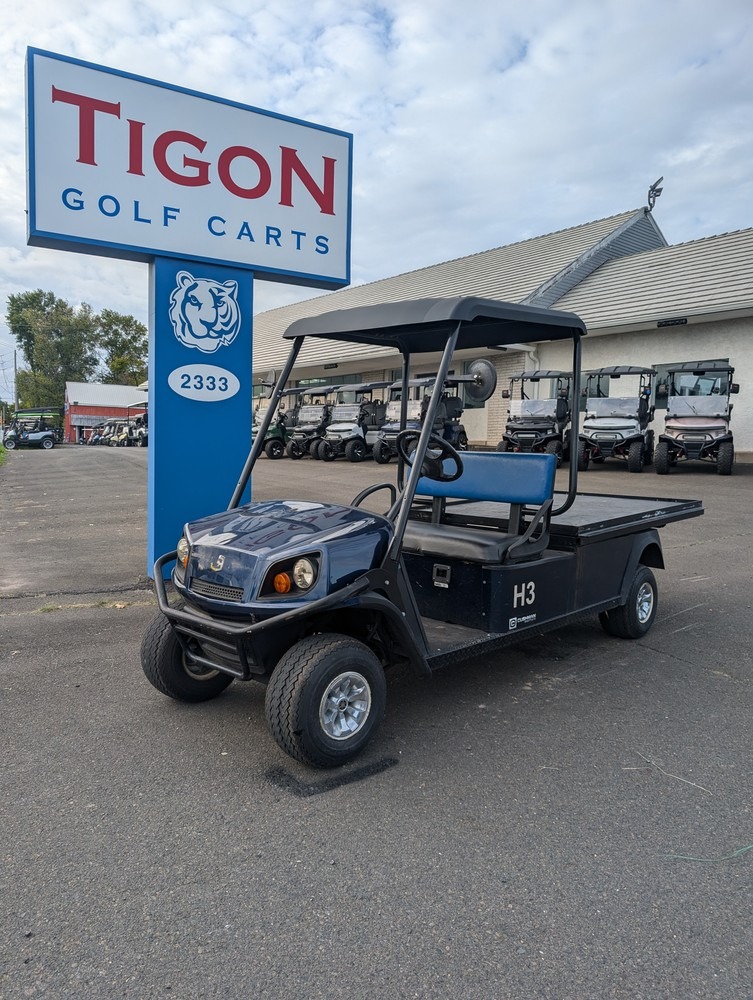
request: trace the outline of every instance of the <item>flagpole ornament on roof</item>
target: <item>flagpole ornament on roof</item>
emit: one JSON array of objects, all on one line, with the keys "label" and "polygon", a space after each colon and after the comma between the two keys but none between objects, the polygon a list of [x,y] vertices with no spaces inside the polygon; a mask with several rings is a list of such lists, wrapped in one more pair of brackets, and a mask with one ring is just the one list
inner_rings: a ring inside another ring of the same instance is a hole
[{"label": "flagpole ornament on roof", "polygon": [[663,177],[661,177],[649,187],[647,196],[648,204],[648,211],[652,212],[657,199],[661,195],[663,188],[659,186],[663,182]]}]

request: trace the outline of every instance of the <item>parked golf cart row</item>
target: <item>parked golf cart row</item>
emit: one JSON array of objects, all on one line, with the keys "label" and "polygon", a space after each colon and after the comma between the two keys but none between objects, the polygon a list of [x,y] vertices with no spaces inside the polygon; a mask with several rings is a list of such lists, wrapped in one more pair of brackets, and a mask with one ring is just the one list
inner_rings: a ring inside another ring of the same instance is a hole
[{"label": "parked golf cart row", "polygon": [[[667,382],[655,386],[657,374],[654,368],[635,366],[607,366],[586,372],[582,394],[585,399],[585,417],[578,434],[577,455],[578,471],[586,471],[590,463],[599,464],[611,458],[625,462],[630,473],[637,473],[652,464],[661,476],[682,461],[699,460],[714,463],[720,475],[731,475],[734,463],[734,443],[729,426],[732,408],[729,395],[740,390],[731,380],[735,370],[725,362],[689,362],[668,367]],[[498,445],[498,451],[550,453],[556,456],[558,464],[569,456],[572,438],[571,373],[551,370],[531,370],[512,377],[503,395],[511,400],[510,415],[503,438]],[[656,393],[668,397],[664,433],[656,439],[652,424],[656,407],[650,402]],[[533,398],[532,386],[547,381],[552,387],[550,396]],[[615,383],[622,378],[630,384],[615,396]],[[518,400],[512,400],[519,382]]]},{"label": "parked golf cart row", "polygon": [[[403,381],[376,381],[354,384],[295,388],[282,393],[279,407],[265,434],[263,449],[269,458],[276,459],[285,455],[294,460],[307,456],[327,462],[343,457],[356,464],[372,455],[377,462],[384,464],[397,455],[395,443],[404,407],[407,425],[419,428],[422,424],[435,379],[431,376]],[[464,407],[457,388],[462,384],[472,398],[494,390],[497,373],[488,361],[474,361],[466,375],[448,378],[445,382],[434,422],[434,432],[449,441],[460,451],[468,448],[468,437],[460,420]],[[255,427],[261,427],[271,400],[266,399],[259,402],[254,419]]]},{"label": "parked golf cart row", "polygon": [[93,428],[91,435],[85,443],[92,446],[129,447],[129,446],[144,447],[148,446],[148,418],[146,414],[133,420],[121,421],[108,421]]}]

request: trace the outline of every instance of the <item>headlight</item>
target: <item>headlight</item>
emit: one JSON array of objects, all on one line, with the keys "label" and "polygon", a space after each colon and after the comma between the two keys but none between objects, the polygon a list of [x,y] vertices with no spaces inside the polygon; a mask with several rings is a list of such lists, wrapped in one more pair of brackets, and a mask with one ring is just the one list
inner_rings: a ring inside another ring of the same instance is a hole
[{"label": "headlight", "polygon": [[315,568],[311,561],[305,558],[298,559],[293,567],[293,579],[297,587],[302,590],[308,590],[313,584],[316,577],[316,573]]},{"label": "headlight", "polygon": [[185,537],[181,537],[177,545],[177,561],[185,568],[187,564],[190,553],[190,547]]}]

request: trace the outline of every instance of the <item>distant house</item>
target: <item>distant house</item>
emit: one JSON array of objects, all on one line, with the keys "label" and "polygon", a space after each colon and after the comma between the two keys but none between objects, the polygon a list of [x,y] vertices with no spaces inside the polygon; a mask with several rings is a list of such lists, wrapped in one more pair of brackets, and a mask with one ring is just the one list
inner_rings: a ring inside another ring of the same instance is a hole
[{"label": "distant house", "polygon": [[67,382],[65,392],[65,410],[64,431],[66,443],[79,443],[88,439],[93,428],[109,420],[124,420],[128,418],[134,419],[146,411],[147,393],[134,386],[73,382]]},{"label": "distant house", "polygon": [[[588,325],[582,360],[584,370],[614,364],[638,364],[659,367],[681,361],[728,360],[736,369],[741,392],[734,400],[733,429],[738,453],[753,453],[753,384],[745,379],[753,367],[753,228],[670,246],[647,208],[642,208],[363,285],[344,289],[256,315],[254,330],[254,372],[279,371],[290,345],[281,336],[293,320],[333,310],[419,297],[473,295],[576,312]],[[401,358],[389,350],[318,340],[302,350],[293,373],[293,383],[326,377],[330,382],[396,377]],[[525,345],[491,355],[503,388],[510,375],[533,366],[552,369],[570,367],[570,353],[560,344]],[[463,420],[472,443],[493,446],[501,437],[507,415],[507,403],[498,391],[483,407],[467,408]],[[422,371],[430,370],[433,358],[422,359]],[[663,412],[657,409],[656,430],[661,430]]]}]

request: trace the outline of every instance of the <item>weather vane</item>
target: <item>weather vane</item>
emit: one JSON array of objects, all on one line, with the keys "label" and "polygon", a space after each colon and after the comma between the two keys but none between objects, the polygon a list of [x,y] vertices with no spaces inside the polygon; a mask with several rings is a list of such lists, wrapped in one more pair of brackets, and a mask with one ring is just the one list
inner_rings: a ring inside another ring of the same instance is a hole
[{"label": "weather vane", "polygon": [[657,199],[661,195],[663,188],[659,186],[663,182],[663,177],[661,177],[651,185],[648,190],[648,211],[652,212]]}]

